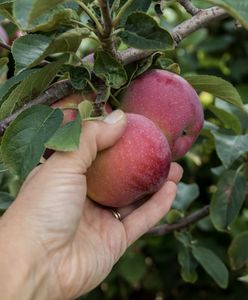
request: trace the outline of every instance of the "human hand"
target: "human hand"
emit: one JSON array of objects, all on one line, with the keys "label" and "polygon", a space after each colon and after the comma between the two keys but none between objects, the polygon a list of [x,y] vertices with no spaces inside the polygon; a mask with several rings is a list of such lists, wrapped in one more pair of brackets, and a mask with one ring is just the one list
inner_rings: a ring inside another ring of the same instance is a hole
[{"label": "human hand", "polygon": [[[0,248],[0,285],[2,284],[1,296],[6,300],[11,299],[50,299],[74,299],[96,287],[108,274],[114,265],[130,245],[160,220],[168,211],[176,194],[176,186],[182,175],[182,169],[177,163],[172,163],[168,179],[161,189],[141,206],[133,205],[118,209],[123,217],[121,222],[114,217],[110,209],[98,205],[86,197],[87,192],[86,179],[84,174],[96,156],[97,152],[113,145],[122,135],[126,126],[126,118],[123,112],[116,111],[103,121],[86,122],[83,127],[79,151],[64,153],[58,152],[53,155],[43,164],[34,169],[24,183],[16,200],[0,220],[0,245],[6,245]],[[13,271],[10,262],[15,265]]]}]

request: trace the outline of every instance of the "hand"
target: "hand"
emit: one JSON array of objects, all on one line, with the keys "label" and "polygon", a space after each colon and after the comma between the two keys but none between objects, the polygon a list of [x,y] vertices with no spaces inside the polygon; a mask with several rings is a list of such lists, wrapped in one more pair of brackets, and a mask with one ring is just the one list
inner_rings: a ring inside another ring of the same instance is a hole
[{"label": "hand", "polygon": [[34,169],[24,183],[16,200],[1,219],[0,224],[0,285],[4,284],[1,294],[4,300],[11,299],[50,299],[73,299],[89,291],[98,285],[109,273],[116,262],[130,245],[160,220],[168,211],[176,194],[176,186],[182,175],[182,168],[175,163],[172,164],[168,179],[164,186],[146,202],[140,206],[134,205],[118,209],[124,217],[122,221],[117,220],[109,209],[98,205],[86,198],[87,190],[85,172],[95,158],[97,152],[113,145],[122,135],[126,126],[126,116],[120,111],[116,111],[103,121],[86,122],[83,127],[79,151],[64,153],[58,152],[53,155],[43,164]]}]

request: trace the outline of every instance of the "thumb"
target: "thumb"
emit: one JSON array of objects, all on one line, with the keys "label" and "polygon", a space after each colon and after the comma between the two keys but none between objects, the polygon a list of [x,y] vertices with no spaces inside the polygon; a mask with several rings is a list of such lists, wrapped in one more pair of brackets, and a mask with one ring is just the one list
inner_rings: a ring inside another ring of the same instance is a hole
[{"label": "thumb", "polygon": [[67,171],[68,169],[74,172],[77,172],[81,174],[84,174],[90,166],[96,157],[98,151],[101,151],[105,149],[114,145],[123,134],[125,130],[127,123],[127,119],[125,113],[120,110],[116,110],[101,121],[91,121],[83,122],[82,127],[82,131],[80,139],[79,149],[77,151],[69,152],[57,152],[52,155],[48,160],[48,165],[52,168],[56,167],[57,171]]}]

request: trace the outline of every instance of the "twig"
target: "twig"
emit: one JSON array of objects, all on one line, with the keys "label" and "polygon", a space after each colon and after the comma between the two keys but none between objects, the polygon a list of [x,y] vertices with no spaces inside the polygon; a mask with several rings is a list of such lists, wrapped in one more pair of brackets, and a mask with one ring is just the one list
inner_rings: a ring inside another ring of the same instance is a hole
[{"label": "twig", "polygon": [[206,206],[205,206],[201,209],[186,217],[177,222],[178,223],[160,225],[153,228],[146,234],[148,235],[157,235],[155,236],[164,235],[170,233],[174,231],[179,230],[186,228],[209,215],[209,205],[208,205]]},{"label": "twig", "polygon": [[34,105],[41,104],[46,104],[50,105],[59,100],[67,96],[73,92],[74,90],[69,80],[63,80],[65,81],[56,82],[45,91],[36,98],[26,104],[20,109],[0,122],[0,137],[4,132],[7,127],[12,121],[16,119],[17,116],[25,110],[29,108]]},{"label": "twig", "polygon": [[149,56],[153,53],[153,51],[136,49],[134,48],[128,48],[128,49],[121,52],[120,53],[120,57],[122,62],[126,65],[145,58]]},{"label": "twig", "polygon": [[177,2],[181,4],[185,9],[187,12],[193,16],[200,12],[202,10],[194,6],[191,2],[191,0],[177,0]]},{"label": "twig", "polygon": [[196,14],[196,15],[180,24],[174,28],[172,32],[172,36],[174,39],[176,43],[178,43],[187,36],[194,32],[200,28],[210,23],[214,20],[214,21],[222,19],[228,17],[228,16],[227,12],[223,9],[218,7],[210,7],[212,8],[201,10]]},{"label": "twig", "polygon": [[108,1],[104,0],[99,0],[99,4],[101,11],[103,20],[105,36],[106,34],[108,38],[109,37],[112,31],[113,27],[112,21],[108,4]]},{"label": "twig", "polygon": [[111,18],[110,11],[107,0],[98,0],[102,16],[104,28],[104,33],[103,35],[99,35],[98,38],[101,40],[103,49],[111,53],[115,58],[119,60],[120,59],[119,54],[116,49],[113,39],[113,37],[111,36],[113,28],[112,20]]},{"label": "twig", "polygon": [[4,42],[0,39],[0,47],[7,49],[9,51],[11,51],[11,46],[10,46]]}]

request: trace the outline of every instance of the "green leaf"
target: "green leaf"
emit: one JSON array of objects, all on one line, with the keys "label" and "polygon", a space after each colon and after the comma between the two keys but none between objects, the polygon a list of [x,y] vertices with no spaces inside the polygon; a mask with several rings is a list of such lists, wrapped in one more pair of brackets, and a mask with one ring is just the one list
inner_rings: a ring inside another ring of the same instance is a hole
[{"label": "green leaf", "polygon": [[120,260],[117,266],[120,274],[125,280],[132,284],[133,284],[141,280],[144,275],[145,275],[146,271],[145,257],[141,254],[132,252],[127,255],[122,259]]},{"label": "green leaf", "polygon": [[[29,13],[29,22],[32,23],[33,23],[35,19],[36,19],[59,4],[61,4],[67,1],[68,0],[35,0],[31,10]],[[16,1],[20,2],[23,0],[18,0]]]},{"label": "green leaf", "polygon": [[20,107],[25,103],[29,101],[42,92],[47,88],[52,81],[63,64],[67,60],[67,56],[65,55],[57,61],[49,64],[42,68],[37,70],[25,78],[10,94],[1,107],[0,115],[0,119],[4,118]]},{"label": "green leaf", "polygon": [[92,102],[87,100],[85,100],[81,102],[78,106],[79,112],[81,119],[81,120],[85,120],[90,118],[91,117],[93,112],[94,112],[94,107]]},{"label": "green leaf", "polygon": [[70,75],[70,79],[73,87],[77,90],[82,90],[86,88],[88,80],[90,80],[91,76],[87,68],[80,66],[75,67],[71,66],[70,65],[69,71]]},{"label": "green leaf", "polygon": [[212,132],[213,135],[215,139],[216,151],[219,157],[223,164],[226,168],[230,167],[234,161],[238,159],[241,156],[248,152],[248,134],[244,135],[235,136],[233,135],[227,135],[216,132]]},{"label": "green leaf", "polygon": [[0,58],[0,77],[1,85],[4,80],[5,82],[5,80],[8,76],[9,67],[8,64],[9,60],[8,57],[4,57]]},{"label": "green leaf", "polygon": [[204,91],[212,94],[217,97],[234,105],[242,109],[243,109],[243,105],[242,100],[239,94],[234,86],[230,83],[226,81],[221,78],[215,76],[203,75],[188,75],[183,77],[198,91]]},{"label": "green leaf", "polygon": [[247,0],[204,0],[212,4],[219,6],[223,8],[234,18],[240,21],[240,22],[248,31],[248,4]]},{"label": "green leaf", "polygon": [[237,134],[237,135],[241,134],[242,129],[241,128],[241,124],[237,116],[226,111],[222,109],[212,105],[210,105],[209,104],[208,109],[218,117],[224,125],[225,127],[229,129],[229,128],[233,130],[233,132]]},{"label": "green leaf", "polygon": [[214,280],[221,288],[227,288],[228,282],[228,271],[226,267],[222,261],[210,250],[206,248],[202,247],[193,247],[192,252],[194,257],[205,270]]},{"label": "green leaf", "polygon": [[171,224],[172,224],[176,222],[183,217],[184,217],[184,214],[180,211],[176,209],[170,209],[170,210],[167,214],[165,218],[166,222],[166,223]]},{"label": "green leaf", "polygon": [[242,276],[237,279],[242,282],[248,283],[248,274],[243,276]]},{"label": "green leaf", "polygon": [[1,68],[5,67],[8,63],[9,61],[8,57],[4,57],[0,58],[0,68]]},{"label": "green leaf", "polygon": [[79,115],[74,121],[69,122],[64,126],[58,129],[55,133],[49,140],[46,144],[46,147],[57,151],[74,151],[78,149],[79,145],[81,130],[81,120]]},{"label": "green leaf", "polygon": [[191,233],[189,231],[185,231],[185,230],[183,231],[178,231],[174,232],[175,237],[178,241],[184,245],[184,247],[191,247],[193,242],[192,239]]},{"label": "green leaf", "polygon": [[52,54],[66,52],[76,52],[81,43],[82,38],[89,35],[88,29],[73,29],[65,32],[55,37],[49,37],[45,35],[39,34],[31,34],[25,35],[16,40],[13,44],[12,49],[12,53],[14,57],[15,61],[15,66],[16,72],[29,67],[33,67],[40,63],[43,59]]},{"label": "green leaf", "polygon": [[123,41],[126,44],[130,46],[138,49],[151,50],[162,50],[173,49],[174,42],[169,32],[163,28],[159,26],[157,22],[150,16],[144,13],[140,12],[136,12],[127,17],[127,21],[124,28],[125,30],[120,32],[118,35]]},{"label": "green leaf", "polygon": [[[36,71],[34,70],[27,70],[11,78],[4,82],[4,83],[0,88],[0,105],[6,100],[12,90],[21,82],[27,77],[34,72]],[[1,111],[0,114],[1,116]]]},{"label": "green leaf", "polygon": [[[147,11],[151,4],[152,0],[141,0],[143,1],[137,0],[133,0],[130,5],[129,5],[125,11],[125,12],[122,16],[120,23],[120,25],[124,25],[127,19],[127,18],[131,13],[139,11],[139,12],[144,11],[142,12],[147,12]],[[123,0],[120,6],[122,7],[125,4],[126,0]]]},{"label": "green leaf", "polygon": [[240,210],[245,199],[246,191],[247,186],[245,178],[238,173],[232,170],[229,170],[222,174],[220,181],[218,183],[216,192],[213,196],[211,200],[210,209],[210,217],[215,227],[219,230],[223,230],[227,229],[230,224],[234,221],[238,214]]},{"label": "green leaf", "polygon": [[184,248],[180,250],[178,254],[178,261],[181,267],[181,276],[183,280],[187,282],[194,283],[197,281],[198,277],[196,270],[197,264],[192,254],[191,248],[187,247],[182,247]]},{"label": "green leaf", "polygon": [[15,62],[15,71],[16,73],[32,65],[32,63],[39,60],[40,56],[42,61],[42,56],[52,41],[51,37],[40,34],[27,34],[15,40],[12,46],[12,52]]},{"label": "green leaf", "polygon": [[233,270],[237,270],[243,267],[248,264],[248,231],[246,231],[234,237],[230,246],[228,250],[228,253],[230,261],[231,267]]},{"label": "green leaf", "polygon": [[4,163],[9,169],[11,171],[19,175],[21,179],[24,179],[28,174],[38,163],[45,149],[45,144],[60,126],[63,119],[63,114],[61,110],[57,109],[53,109],[47,106],[41,105],[36,105],[26,110],[15,119],[6,130],[2,140],[1,151]]},{"label": "green leaf", "polygon": [[127,75],[125,70],[121,63],[116,60],[116,59],[106,52],[100,50],[96,52],[95,62],[94,67],[94,73],[99,77],[105,80],[106,80],[107,84],[113,88],[117,89],[119,88],[126,83],[127,79]]},{"label": "green leaf", "polygon": [[49,12],[41,18],[37,19],[37,21],[27,29],[26,30],[30,32],[38,32],[36,31],[42,32],[40,31],[47,32],[57,30],[63,26],[66,26],[71,23],[71,20],[78,20],[78,17],[75,11],[71,9],[66,9],[62,6]]},{"label": "green leaf", "polygon": [[14,16],[22,28],[26,29],[30,27],[30,26],[34,21],[36,19],[59,4],[65,2],[65,0],[14,0],[13,8],[13,12]]},{"label": "green leaf", "polygon": [[5,209],[6,211],[7,209],[11,204],[14,200],[14,197],[11,195],[7,193],[3,192],[0,191],[0,215],[4,213]]},{"label": "green leaf", "polygon": [[180,210],[185,211],[190,205],[199,195],[199,189],[197,185],[198,184],[191,184],[179,183],[178,186],[176,198],[173,203],[172,208]]},{"label": "green leaf", "polygon": [[180,66],[176,63],[172,62],[174,61],[170,59],[165,55],[160,55],[160,57],[158,57],[154,65],[160,69],[167,70],[177,74],[179,74],[181,73]]},{"label": "green leaf", "polygon": [[0,6],[4,6],[5,4],[9,4],[13,3],[13,0],[0,0]]}]

